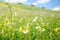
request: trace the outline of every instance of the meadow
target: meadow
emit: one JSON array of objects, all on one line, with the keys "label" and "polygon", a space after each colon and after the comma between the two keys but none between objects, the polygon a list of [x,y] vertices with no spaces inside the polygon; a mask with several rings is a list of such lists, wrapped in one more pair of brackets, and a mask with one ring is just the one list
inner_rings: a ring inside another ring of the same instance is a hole
[{"label": "meadow", "polygon": [[10,10],[7,4],[6,6],[6,4],[1,2],[0,5],[0,40],[60,40],[60,11],[54,11],[45,9],[39,8],[32,6],[27,6],[19,4],[10,4],[12,5]]}]

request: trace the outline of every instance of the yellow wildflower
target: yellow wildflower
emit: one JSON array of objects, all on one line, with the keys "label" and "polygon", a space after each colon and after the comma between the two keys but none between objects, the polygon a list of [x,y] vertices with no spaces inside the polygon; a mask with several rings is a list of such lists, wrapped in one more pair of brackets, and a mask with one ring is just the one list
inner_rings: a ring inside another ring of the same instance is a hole
[{"label": "yellow wildflower", "polygon": [[19,30],[19,32],[22,32],[22,27],[20,27]]},{"label": "yellow wildflower", "polygon": [[57,33],[60,29],[60,28],[55,28],[55,30]]}]

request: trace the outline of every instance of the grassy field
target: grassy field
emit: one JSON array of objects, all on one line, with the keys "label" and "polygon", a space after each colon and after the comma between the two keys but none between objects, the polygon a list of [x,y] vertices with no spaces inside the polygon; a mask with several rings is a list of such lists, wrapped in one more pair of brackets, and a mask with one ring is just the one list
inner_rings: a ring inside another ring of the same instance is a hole
[{"label": "grassy field", "polygon": [[10,10],[7,4],[1,2],[0,5],[0,40],[60,40],[60,11],[54,11],[40,8],[38,8],[31,6],[26,6],[19,4],[12,4],[12,9],[11,7],[12,13]]}]

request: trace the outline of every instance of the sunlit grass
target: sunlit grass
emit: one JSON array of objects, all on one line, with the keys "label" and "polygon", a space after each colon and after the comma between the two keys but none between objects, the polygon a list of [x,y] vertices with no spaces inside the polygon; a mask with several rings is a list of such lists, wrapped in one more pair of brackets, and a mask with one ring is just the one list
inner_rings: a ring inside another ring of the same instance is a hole
[{"label": "sunlit grass", "polygon": [[[45,10],[41,10],[41,9],[40,10],[38,9],[35,10],[35,9],[28,9],[27,7],[26,8],[24,7],[25,9],[23,9],[23,6],[21,4],[22,8],[21,7],[15,6],[13,5],[13,7],[12,7],[12,17],[10,11],[3,6],[4,8],[2,8],[0,9],[0,40],[60,40],[60,17],[57,14],[59,14],[60,15],[58,12],[55,13],[55,12],[53,12],[52,11],[51,12],[47,10],[46,12]],[[6,9],[6,12],[5,11],[3,11],[4,10],[4,8]],[[18,7],[17,9],[16,7]],[[15,10],[13,10],[14,8]],[[2,3],[1,6],[2,6]],[[2,11],[1,10],[2,9]],[[6,13],[6,12],[8,12]],[[5,6],[6,6],[6,5]],[[3,12],[2,12],[3,11]],[[40,12],[41,11],[41,12]]]}]

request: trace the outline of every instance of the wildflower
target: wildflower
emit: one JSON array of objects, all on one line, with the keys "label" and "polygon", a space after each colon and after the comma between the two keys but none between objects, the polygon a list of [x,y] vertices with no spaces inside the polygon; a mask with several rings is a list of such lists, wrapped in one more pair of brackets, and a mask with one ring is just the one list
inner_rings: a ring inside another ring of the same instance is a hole
[{"label": "wildflower", "polygon": [[55,28],[55,32],[56,32],[60,31],[60,28]]},{"label": "wildflower", "polygon": [[37,26],[36,29],[39,29],[40,27],[41,26]]},{"label": "wildflower", "polygon": [[22,27],[20,27],[19,30],[19,32],[22,32]]},{"label": "wildflower", "polygon": [[39,17],[35,17],[33,20],[34,23],[38,18]]},{"label": "wildflower", "polygon": [[30,31],[28,30],[23,30],[23,33],[26,34]]}]

